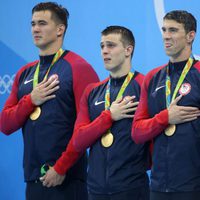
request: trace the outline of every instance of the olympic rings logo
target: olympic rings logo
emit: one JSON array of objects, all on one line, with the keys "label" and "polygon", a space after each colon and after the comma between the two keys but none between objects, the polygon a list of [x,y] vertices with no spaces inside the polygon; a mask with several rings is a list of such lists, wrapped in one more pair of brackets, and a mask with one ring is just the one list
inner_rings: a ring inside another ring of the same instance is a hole
[{"label": "olympic rings logo", "polygon": [[11,76],[7,74],[3,75],[5,76],[0,76],[0,95],[8,93],[12,92],[11,91],[15,76],[15,74],[14,74]]}]

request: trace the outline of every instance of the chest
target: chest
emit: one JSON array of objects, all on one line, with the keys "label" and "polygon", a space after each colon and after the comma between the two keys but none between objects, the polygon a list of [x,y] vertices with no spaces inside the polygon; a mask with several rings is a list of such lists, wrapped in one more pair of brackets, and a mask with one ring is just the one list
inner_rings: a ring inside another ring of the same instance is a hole
[{"label": "chest", "polygon": [[[106,89],[107,83],[106,83],[94,89],[90,95],[88,99],[88,104],[90,119],[93,120],[97,118],[101,113],[101,112],[105,110],[105,99]],[[122,96],[123,98],[127,96],[136,96],[135,101],[139,101],[140,89],[139,85],[133,80],[129,83],[129,84],[124,91]],[[114,100],[115,101],[121,88],[121,85],[111,85],[110,88],[110,106]]]},{"label": "chest", "polygon": [[[55,92],[55,93],[57,97],[66,99],[69,94],[72,93],[73,89],[72,90],[73,86],[72,71],[70,65],[69,65],[61,60],[53,66],[49,72],[47,76],[48,79],[52,74],[57,74],[59,79],[59,90]],[[36,69],[36,65],[34,66],[29,68],[24,71],[21,75],[19,80],[18,95],[18,99],[21,99],[23,96],[28,94],[32,92],[33,88],[34,74]],[[47,66],[46,68],[40,68],[39,74],[38,77],[39,83],[42,81],[48,70]]]},{"label": "chest", "polygon": [[[178,89],[178,91],[176,95],[176,97],[182,94],[183,96],[179,102],[178,101],[178,105],[185,106],[193,106],[200,107],[200,97],[199,93],[200,89],[200,79],[198,71],[194,69],[191,69],[188,73]],[[149,112],[151,116],[153,116],[158,113],[162,110],[166,108],[166,74],[164,70],[163,72],[158,73],[158,75],[154,77],[150,83],[148,90],[148,102]],[[171,99],[177,85],[179,79],[181,75],[181,71],[176,72],[170,75],[171,85],[170,89],[171,93]]]}]

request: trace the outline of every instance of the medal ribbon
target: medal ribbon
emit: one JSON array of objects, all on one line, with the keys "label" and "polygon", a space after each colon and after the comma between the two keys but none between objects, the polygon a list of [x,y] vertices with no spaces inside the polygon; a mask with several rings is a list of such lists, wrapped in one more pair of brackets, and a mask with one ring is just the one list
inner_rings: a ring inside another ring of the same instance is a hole
[{"label": "medal ribbon", "polygon": [[[112,134],[110,129],[108,129],[106,133],[102,136],[101,142],[104,147],[107,147],[111,146],[113,142],[113,138],[114,138],[113,134]],[[117,99],[121,97],[122,97],[123,94],[126,88],[130,82],[134,74],[134,73],[129,72],[120,89],[116,98]],[[111,81],[110,78],[106,87],[105,98],[105,110],[108,110],[110,107],[110,85]],[[104,142],[103,143],[102,140],[103,138],[103,141],[105,140],[109,142],[108,145],[109,146],[105,146]]]},{"label": "medal ribbon", "polygon": [[166,71],[167,72],[166,79],[166,104],[167,108],[168,108],[171,102],[172,101],[174,100],[180,87],[184,80],[191,67],[193,62],[193,58],[191,57],[190,57],[187,62],[182,72],[175,89],[171,100],[171,82],[169,74],[169,65],[167,66]]},{"label": "medal ribbon", "polygon": [[[57,52],[53,58],[52,62],[50,66],[47,71],[43,80],[45,80],[47,77],[52,67],[55,63],[62,55],[64,52],[64,51],[61,47]],[[40,67],[40,61],[37,65],[34,75],[33,82],[33,88],[35,88],[37,86],[38,82]]]},{"label": "medal ribbon", "polygon": [[[129,72],[121,87],[119,92],[118,93],[117,98],[116,96],[116,100],[120,98],[120,96],[121,98],[126,88],[130,82],[132,78],[134,75],[134,73],[130,72]],[[110,107],[110,82],[111,82],[109,78],[109,80],[106,88],[105,99],[105,110],[108,110]]]}]

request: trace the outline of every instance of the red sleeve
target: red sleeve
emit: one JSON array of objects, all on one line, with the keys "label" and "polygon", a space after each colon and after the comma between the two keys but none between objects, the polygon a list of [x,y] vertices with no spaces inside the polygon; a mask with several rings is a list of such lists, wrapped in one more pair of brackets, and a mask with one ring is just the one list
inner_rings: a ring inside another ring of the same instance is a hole
[{"label": "red sleeve", "polygon": [[[91,83],[97,82],[100,80],[99,79],[96,73],[92,67],[81,57],[73,52],[69,52],[64,58],[68,62],[70,63],[72,68],[73,84],[73,90],[75,99],[76,109],[77,113],[79,113],[79,106],[81,97],[85,88]],[[63,175],[76,163],[84,151],[78,151],[74,148],[73,141],[73,134],[71,139],[67,146],[66,150],[63,152],[61,156],[57,161],[54,166],[55,171],[60,174]]]},{"label": "red sleeve", "polygon": [[94,121],[90,121],[88,105],[88,96],[90,92],[91,88],[89,87],[88,87],[85,92],[80,105],[80,110],[75,126],[73,139],[73,143],[77,151],[84,151],[89,147],[96,142],[96,140],[100,138],[112,125],[113,120],[112,120],[110,111],[108,110],[104,110]]},{"label": "red sleeve", "polygon": [[194,66],[198,71],[199,73],[200,71],[200,61],[197,61],[194,65]]},{"label": "red sleeve", "polygon": [[136,81],[139,85],[141,87],[145,77],[143,74],[139,73],[138,74],[135,78]]},{"label": "red sleeve", "polygon": [[80,102],[80,100],[83,93],[88,84],[98,82],[99,80],[99,79],[96,73],[89,63],[87,63],[83,58],[76,54],[72,52],[70,52],[63,58],[65,59],[70,63],[72,67],[73,85],[73,90],[75,99],[76,109],[78,114]]},{"label": "red sleeve", "polygon": [[73,137],[72,137],[67,146],[66,150],[62,153],[61,157],[57,160],[54,166],[55,171],[59,174],[62,175],[64,175],[78,160],[81,156],[83,152],[77,152],[74,147],[73,144]]},{"label": "red sleeve", "polygon": [[13,84],[11,93],[6,102],[0,116],[0,130],[7,135],[8,135],[14,132],[23,126],[25,122],[34,109],[35,107],[31,100],[30,94],[23,96],[19,101],[17,97],[19,84],[19,79],[22,72],[31,65],[33,65],[33,63],[30,63],[30,64],[24,67],[18,72],[16,76]]},{"label": "red sleeve", "polygon": [[136,144],[137,143],[143,143],[152,139],[161,133],[168,125],[168,110],[166,109],[155,115],[154,117],[150,118],[150,116],[148,112],[148,86],[150,81],[152,77],[159,68],[153,70],[146,76],[142,86],[140,100],[140,102],[136,112],[132,126],[132,137]]},{"label": "red sleeve", "polygon": [[86,89],[81,99],[80,106],[80,110],[77,118],[73,135],[65,152],[63,152],[62,156],[59,158],[54,166],[54,169],[60,174],[65,174],[67,170],[75,164],[75,163],[86,149],[90,146],[102,135],[112,126],[112,121],[110,113],[110,111],[103,111],[100,116],[96,118],[93,122],[90,122],[89,114],[88,109],[88,96],[91,90],[94,86],[94,84],[90,84]]}]

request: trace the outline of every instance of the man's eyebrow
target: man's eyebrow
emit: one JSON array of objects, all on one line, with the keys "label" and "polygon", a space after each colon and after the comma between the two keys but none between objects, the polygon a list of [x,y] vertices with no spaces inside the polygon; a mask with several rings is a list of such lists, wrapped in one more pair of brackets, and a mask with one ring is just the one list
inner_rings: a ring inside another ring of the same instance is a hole
[{"label": "man's eyebrow", "polygon": [[39,22],[37,23],[46,22],[47,24],[47,21],[45,20],[37,20],[39,21],[35,20],[32,20],[31,23]]}]

